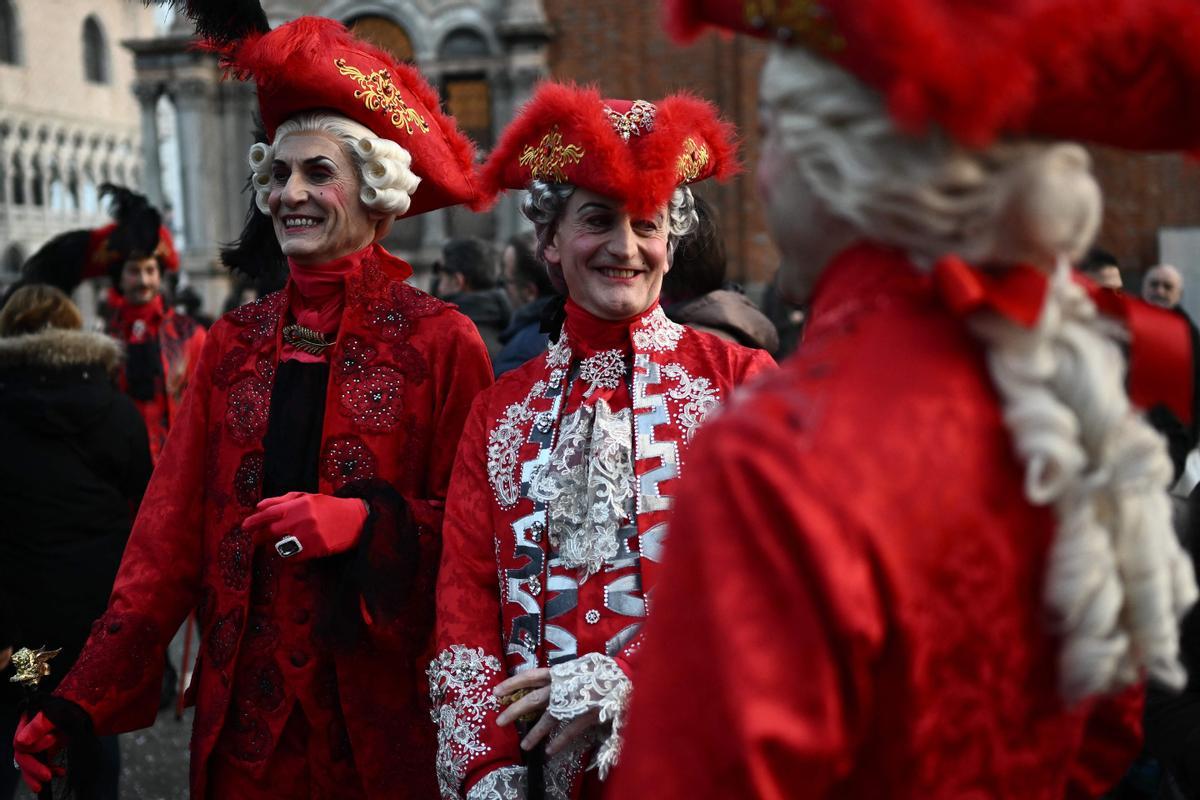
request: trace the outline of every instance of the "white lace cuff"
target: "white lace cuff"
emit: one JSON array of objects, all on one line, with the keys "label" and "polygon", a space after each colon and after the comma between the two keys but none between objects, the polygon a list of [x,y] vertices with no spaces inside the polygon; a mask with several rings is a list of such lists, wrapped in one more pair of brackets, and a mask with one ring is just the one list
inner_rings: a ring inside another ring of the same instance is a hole
[{"label": "white lace cuff", "polygon": [[611,730],[607,736],[602,736],[597,754],[596,764],[601,780],[605,779],[619,758],[622,730],[632,690],[632,683],[614,659],[601,653],[589,653],[570,661],[551,667],[550,697],[548,711],[556,719],[566,722],[589,711],[598,710],[600,723],[611,723]]},{"label": "white lace cuff", "polygon": [[486,775],[470,788],[466,796],[466,800],[526,800],[528,793],[527,769],[523,766],[508,766],[496,769]]}]

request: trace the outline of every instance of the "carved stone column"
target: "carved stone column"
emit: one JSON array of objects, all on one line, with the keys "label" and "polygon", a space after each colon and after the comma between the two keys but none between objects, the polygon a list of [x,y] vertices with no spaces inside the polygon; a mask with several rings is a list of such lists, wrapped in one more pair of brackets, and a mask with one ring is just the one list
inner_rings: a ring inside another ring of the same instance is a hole
[{"label": "carved stone column", "polygon": [[160,209],[164,208],[164,199],[159,148],[160,142],[157,118],[157,103],[161,93],[160,87],[156,85],[138,84],[133,89],[139,103],[141,120],[141,154],[145,170],[143,174],[143,190],[154,206]]},{"label": "carved stone column", "polygon": [[[507,61],[505,72],[496,78],[498,87],[495,109],[495,123],[499,128],[508,124],[516,113],[530,98],[538,81],[549,76],[548,47],[552,34],[541,0],[507,0],[503,19],[498,31],[506,49]],[[519,194],[509,193],[502,197],[495,210],[497,238],[502,242],[519,231],[528,229],[530,224],[519,211]]]},{"label": "carved stone column", "polygon": [[201,79],[183,79],[167,87],[173,95],[177,111],[177,126],[182,163],[183,225],[186,236],[186,249],[192,269],[206,270],[216,254],[215,200],[210,189],[211,166],[216,156],[212,151],[215,141],[209,130],[210,121],[214,113],[212,101],[215,93],[213,84]]}]

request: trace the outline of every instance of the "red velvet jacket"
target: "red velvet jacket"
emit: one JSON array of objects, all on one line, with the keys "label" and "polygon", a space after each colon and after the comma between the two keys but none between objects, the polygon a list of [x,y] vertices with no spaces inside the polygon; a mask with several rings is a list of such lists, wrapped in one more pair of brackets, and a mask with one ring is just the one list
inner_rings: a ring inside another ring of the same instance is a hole
[{"label": "red velvet jacket", "polygon": [[[128,306],[114,292],[111,300],[113,313],[109,323],[109,333],[126,344],[137,344],[152,338],[157,340],[161,362],[163,380],[155,389],[154,397],[147,400],[132,398],[147,425],[152,459],[157,463],[171,425],[178,416],[180,403],[200,357],[206,335],[204,327],[164,305],[162,296],[143,306]],[[125,393],[129,391],[127,373],[123,368],[118,385]]]},{"label": "red velvet jacket", "polygon": [[[618,356],[606,369],[589,370],[593,357],[621,352],[622,345],[596,340],[609,333],[574,321],[580,310],[570,304],[564,334],[548,353],[507,374],[476,401],[463,434],[448,501],[442,567],[438,585],[438,658],[429,669],[439,730],[438,771],[443,798],[460,798],[485,776],[522,764],[516,731],[495,725],[499,708],[491,689],[507,676],[526,669],[564,664],[588,653],[605,653],[627,672],[650,593],[656,583],[666,519],[679,478],[690,459],[688,447],[698,424],[746,378],[775,366],[769,356],[672,323],[657,306],[625,326],[622,338],[633,353]],[[594,392],[605,396],[614,411],[624,410],[631,419],[636,515],[621,526],[619,550],[590,578],[558,564],[546,533],[552,523],[547,503],[531,497],[530,482],[534,470],[550,460],[568,418]],[[581,773],[586,753],[576,751],[553,761],[547,771],[547,798],[559,798],[596,792],[595,772]],[[624,359],[632,359],[632,378],[622,375]]]},{"label": "red velvet jacket", "polygon": [[[411,269],[379,248],[347,282],[344,310],[331,360],[319,467],[321,492],[365,497],[372,507],[359,544],[372,590],[364,595],[372,619],[364,634],[334,652],[340,702],[358,770],[371,798],[427,797],[435,793],[434,736],[429,727],[423,670],[431,651],[434,582],[440,550],[443,507],[452,459],[471,400],[491,381],[491,367],[475,328],[464,316],[403,282]],[[89,712],[100,735],[151,725],[157,712],[164,649],[190,610],[197,609],[202,644],[194,677],[196,709],[191,765],[192,795],[205,797],[206,763],[226,717],[252,586],[252,541],[239,525],[260,499],[264,438],[287,295],[284,290],[232,311],[214,326],[133,528],[107,612],[97,623],[81,657],[56,692]]]},{"label": "red velvet jacket", "polygon": [[1030,800],[1094,796],[1117,780],[1139,749],[1140,701],[1137,690],[1075,710],[1064,709],[1057,692],[1057,642],[1046,632],[1043,584],[1055,522],[1052,509],[1031,506],[980,345],[926,277],[893,252],[862,246],[840,256],[823,275],[812,304],[810,327],[798,355],[701,435],[671,523],[673,534],[639,665],[623,759],[610,783],[611,797],[696,798],[1008,798]]}]

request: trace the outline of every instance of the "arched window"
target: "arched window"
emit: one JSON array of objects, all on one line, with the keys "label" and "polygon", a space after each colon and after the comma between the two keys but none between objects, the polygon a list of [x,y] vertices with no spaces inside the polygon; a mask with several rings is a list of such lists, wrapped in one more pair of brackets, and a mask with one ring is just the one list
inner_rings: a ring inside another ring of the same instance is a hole
[{"label": "arched window", "polygon": [[16,13],[12,0],[0,0],[0,64],[19,64],[19,36]]},{"label": "arched window", "polygon": [[490,54],[486,40],[477,32],[468,28],[457,28],[449,33],[442,42],[439,48],[439,58],[443,60],[486,57]]},{"label": "arched window", "polygon": [[362,15],[347,22],[347,27],[357,36],[386,51],[399,61],[413,62],[415,56],[410,37],[402,27],[387,17],[376,15]]},{"label": "arched window", "polygon": [[25,176],[24,168],[18,155],[14,155],[12,161],[10,174],[11,178],[11,202],[15,205],[24,205],[27,201],[26,197]]},{"label": "arched window", "polygon": [[110,79],[107,43],[102,28],[93,14],[85,20],[82,33],[85,77],[89,82],[101,84],[109,83]]},{"label": "arched window", "polygon": [[34,161],[32,170],[31,193],[32,206],[42,207],[46,204],[44,180],[44,174],[39,162]]},{"label": "arched window", "polygon": [[23,250],[19,244],[13,243],[6,249],[3,260],[4,264],[4,272],[10,275],[15,275],[19,273],[24,262],[25,258]]}]

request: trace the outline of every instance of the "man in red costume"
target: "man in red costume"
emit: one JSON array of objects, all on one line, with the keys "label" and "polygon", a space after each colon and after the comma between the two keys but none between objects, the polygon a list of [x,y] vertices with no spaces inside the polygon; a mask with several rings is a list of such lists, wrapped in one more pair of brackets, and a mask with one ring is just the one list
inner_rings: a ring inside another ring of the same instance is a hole
[{"label": "man in red costume", "polygon": [[100,189],[100,195],[111,199],[114,222],[99,229],[70,231],[56,236],[34,254],[25,265],[22,283],[50,282],[69,294],[84,280],[105,276],[110,279],[108,332],[126,345],[126,358],[118,379],[122,390],[132,398],[142,416],[148,430],[152,459],[157,460],[201,352],[205,334],[204,327],[179,314],[163,301],[162,282],[166,273],[179,270],[179,258],[169,231],[162,223],[160,213],[142,196],[125,187],[105,183]]},{"label": "man in red costume", "polygon": [[1115,146],[1195,149],[1200,127],[1179,124],[1175,113],[1200,101],[1193,42],[1200,25],[1195,4],[1136,0],[996,4],[979,0],[772,2],[676,0],[673,22],[693,32],[705,22],[777,39],[761,80],[764,139],[757,177],[783,261],[781,283],[811,314],[797,357],[701,434],[677,500],[662,575],[637,672],[625,756],[613,779],[613,798],[1049,798],[1098,796],[1137,753],[1140,679],[1181,686],[1176,623],[1196,597],[1195,577],[1173,534],[1167,490],[1172,474],[1167,452],[1140,412],[1162,402],[1184,420],[1193,416],[1189,339],[1183,326],[1154,309],[1074,280],[1069,265],[1088,247],[1100,220],[1099,194],[1084,148],[1054,140],[1086,136]]},{"label": "man in red costume", "polygon": [[[180,314],[164,302],[162,283],[165,273],[178,271],[179,261],[170,234],[163,225],[154,227],[158,235],[152,247],[144,246],[119,255],[107,244],[113,236],[102,237],[97,251],[110,254],[112,262],[109,268],[113,290],[109,297],[110,314],[108,332],[126,345],[126,363],[121,375],[121,387],[134,401],[146,424],[153,458],[157,461],[203,347],[205,332],[203,326]],[[118,206],[144,199],[130,193],[132,197],[118,201]]]},{"label": "man in red costume", "polygon": [[505,375],[476,401],[467,423],[452,479],[438,592],[438,655],[428,670],[439,736],[438,771],[443,798],[524,798],[541,792],[547,798],[598,797],[608,770],[616,763],[640,629],[656,579],[667,515],[697,427],[747,378],[774,366],[769,356],[672,323],[659,306],[659,294],[676,242],[696,225],[690,183],[735,171],[731,131],[708,104],[682,95],[657,102],[604,100],[594,91],[545,83],[504,134],[483,171],[493,189],[529,189],[523,208],[536,227],[539,254],[566,298],[564,324],[549,352]]},{"label": "man in red costume", "polygon": [[191,748],[191,794],[198,798],[428,798],[436,792],[434,740],[423,677],[432,649],[433,593],[450,465],[470,402],[490,381],[491,370],[481,341],[466,317],[405,283],[412,269],[377,244],[396,218],[478,199],[471,147],[418,72],[353,37],[335,20],[305,17],[270,31],[260,8],[238,28],[223,5],[214,22],[197,2],[198,27],[234,74],[254,78],[267,139],[249,151],[258,214],[246,236],[273,235],[291,271],[286,289],[230,312],[213,327],[133,529],[109,605],[76,664],[38,714],[19,729],[14,742],[26,780],[33,788],[50,780],[52,768],[41,759],[89,727],[102,734],[143,728],[156,717],[163,649],[190,609],[196,609],[202,641],[192,685],[196,711]]}]

